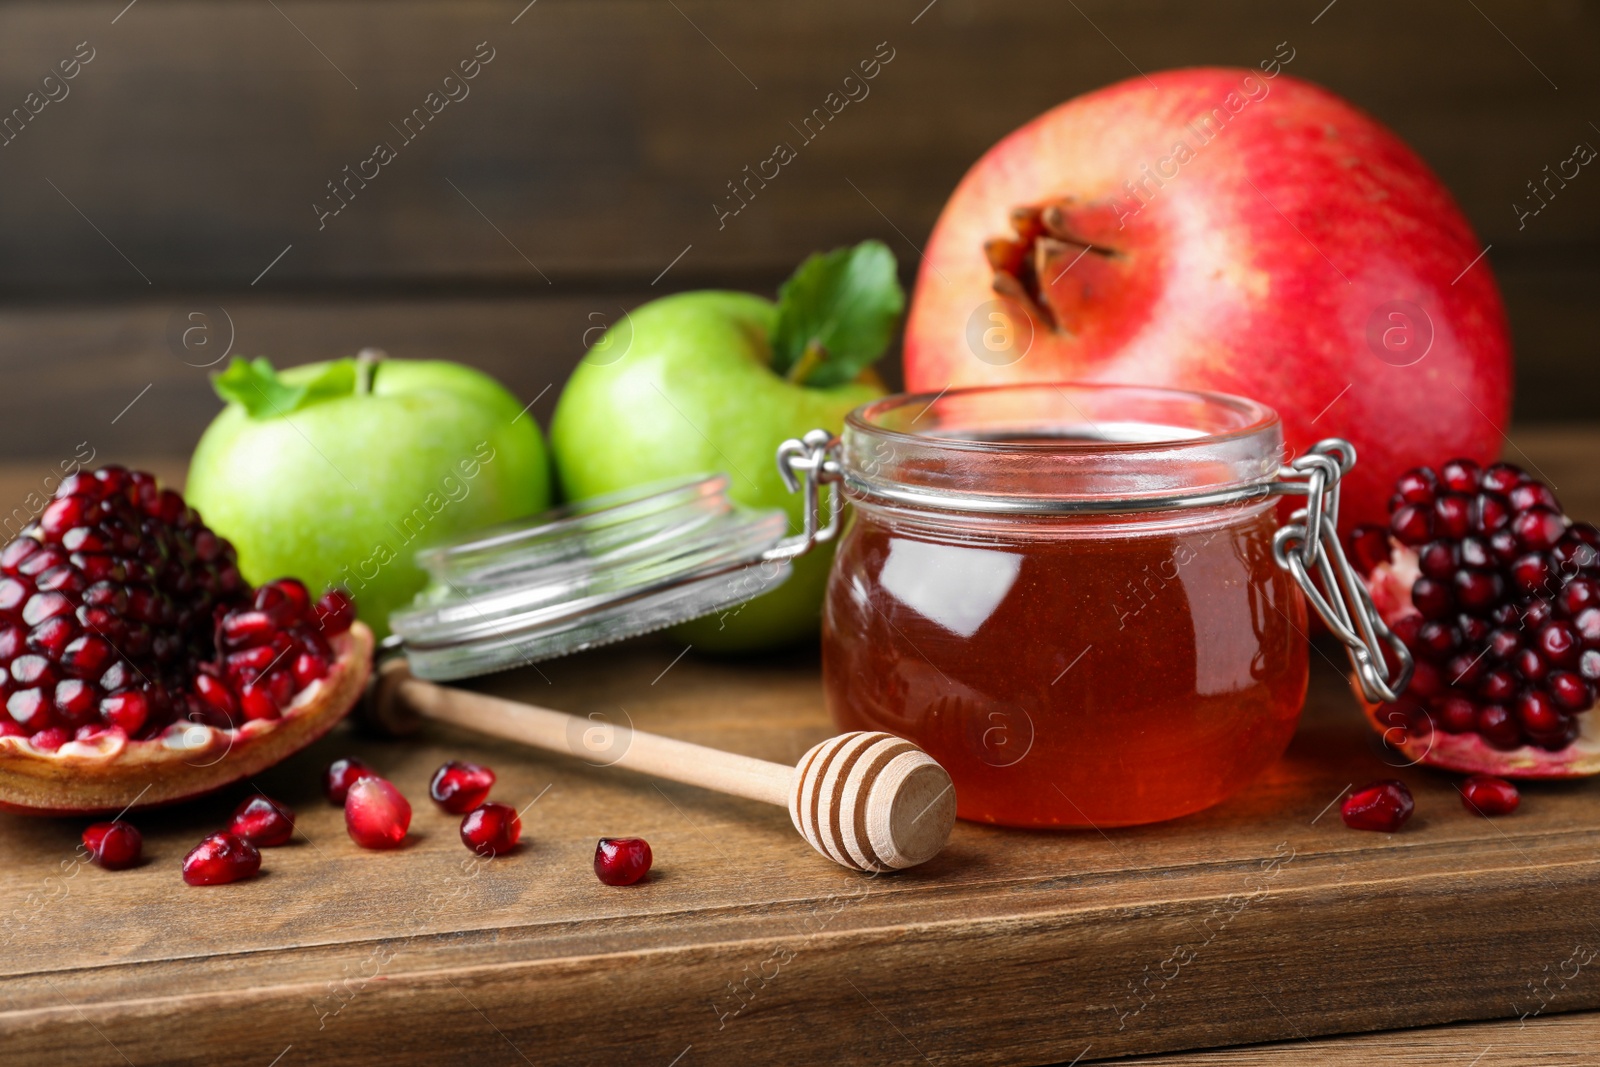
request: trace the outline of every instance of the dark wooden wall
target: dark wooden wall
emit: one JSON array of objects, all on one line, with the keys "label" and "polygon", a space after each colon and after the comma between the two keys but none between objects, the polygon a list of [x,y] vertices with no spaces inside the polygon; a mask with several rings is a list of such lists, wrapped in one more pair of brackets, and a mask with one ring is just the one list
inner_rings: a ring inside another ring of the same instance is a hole
[{"label": "dark wooden wall", "polygon": [[[969,162],[1004,133],[1057,101],[1136,72],[1197,63],[1256,64],[1285,40],[1296,51],[1289,72],[1327,84],[1395,126],[1446,179],[1487,243],[1509,303],[1520,354],[1518,416],[1524,420],[1593,419],[1600,387],[1593,342],[1600,317],[1600,168],[1588,169],[1522,229],[1513,209],[1529,181],[1585,140],[1600,147],[1600,4],[1571,0],[1296,0],[1289,2],[1139,0],[536,0],[136,0],[0,3],[0,115],[10,112],[85,41],[95,57],[0,152],[0,456],[66,457],[85,438],[114,453],[187,452],[216,407],[201,368],[233,336],[233,351],[291,364],[378,344],[398,356],[443,356],[481,365],[504,379],[546,416],[588,328],[655,294],[713,284],[769,291],[806,252],[875,235],[888,241],[908,272],[942,202]],[[713,205],[744,166],[758,161],[883,41],[895,52],[864,100],[852,104],[745,210],[720,229]],[[483,42],[494,57],[453,101],[322,229],[312,205],[406,116]],[[174,342],[191,311],[209,314],[211,348]]]}]

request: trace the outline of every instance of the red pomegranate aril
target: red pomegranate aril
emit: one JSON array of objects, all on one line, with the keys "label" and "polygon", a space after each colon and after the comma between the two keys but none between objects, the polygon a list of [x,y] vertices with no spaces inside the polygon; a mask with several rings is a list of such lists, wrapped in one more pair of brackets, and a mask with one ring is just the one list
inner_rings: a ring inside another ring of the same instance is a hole
[{"label": "red pomegranate aril", "polygon": [[1437,667],[1427,661],[1419,660],[1414,665],[1411,683],[1406,692],[1425,701],[1431,700],[1441,694],[1447,687],[1447,683]]},{"label": "red pomegranate aril", "polygon": [[1438,621],[1429,621],[1420,628],[1418,635],[1418,650],[1435,660],[1440,660],[1449,656],[1460,643],[1460,634],[1451,624]]},{"label": "red pomegranate aril", "polygon": [[1475,686],[1488,670],[1481,655],[1476,656],[1461,652],[1453,656],[1446,662],[1444,670],[1445,681],[1451,686],[1461,686],[1469,688]]},{"label": "red pomegranate aril", "polygon": [[1447,732],[1454,734],[1466,733],[1472,730],[1475,724],[1477,707],[1472,700],[1462,695],[1447,695],[1435,701],[1434,708],[1440,728]]},{"label": "red pomegranate aril", "polygon": [[1453,611],[1454,603],[1450,585],[1438,580],[1423,577],[1417,579],[1413,586],[1411,595],[1414,606],[1425,619],[1443,619]]},{"label": "red pomegranate aril", "polygon": [[1582,644],[1586,648],[1595,648],[1600,647],[1600,607],[1585,609],[1577,614],[1572,621]]},{"label": "red pomegranate aril", "polygon": [[1549,672],[1549,665],[1539,652],[1533,649],[1524,649],[1514,657],[1513,663],[1517,673],[1525,680],[1536,683],[1541,682]]},{"label": "red pomegranate aril", "polygon": [[89,583],[77,568],[68,564],[53,569],[42,574],[35,586],[39,592],[58,592],[70,595],[81,594]]},{"label": "red pomegranate aril", "polygon": [[490,768],[469,762],[450,761],[438,767],[430,782],[429,792],[432,800],[445,811],[454,814],[464,814],[479,806],[486,800],[496,779],[495,774]]},{"label": "red pomegranate aril", "polygon": [[1411,816],[1414,806],[1412,795],[1404,783],[1394,780],[1382,780],[1368,785],[1355,792],[1345,800],[1341,808],[1341,816],[1346,825],[1354,829],[1392,833],[1398,831]]},{"label": "red pomegranate aril", "polygon": [[1511,564],[1510,572],[1514,585],[1518,591],[1525,595],[1536,595],[1551,584],[1552,572],[1548,556],[1544,553],[1534,552],[1520,556]]},{"label": "red pomegranate aril", "polygon": [[1507,527],[1503,527],[1491,534],[1488,540],[1490,549],[1496,561],[1502,564],[1509,564],[1522,554],[1522,549],[1515,534]]},{"label": "red pomegranate aril", "polygon": [[1481,735],[1490,746],[1502,750],[1508,750],[1518,747],[1522,742],[1522,732],[1518,721],[1506,707],[1500,704],[1487,704],[1479,707],[1475,726],[1476,732]]},{"label": "red pomegranate aril", "polygon": [[1524,694],[1518,699],[1516,707],[1518,718],[1524,730],[1531,735],[1551,735],[1564,729],[1564,718],[1552,699],[1542,690],[1535,689]]},{"label": "red pomegranate aril", "polygon": [[1514,671],[1501,667],[1487,671],[1477,683],[1475,691],[1480,698],[1490,703],[1500,703],[1510,700],[1516,693],[1521,685]]},{"label": "red pomegranate aril", "polygon": [[1439,480],[1449,491],[1457,493],[1472,493],[1480,487],[1482,471],[1478,464],[1469,459],[1458,458],[1449,461],[1440,468]]},{"label": "red pomegranate aril", "polygon": [[92,862],[108,870],[121,870],[135,865],[140,859],[142,848],[142,836],[136,828],[126,821],[115,820],[92,824],[83,831],[82,842]]},{"label": "red pomegranate aril", "polygon": [[1396,495],[1409,504],[1432,504],[1437,484],[1437,477],[1430,468],[1420,467],[1405,471],[1396,481]]},{"label": "red pomegranate aril", "polygon": [[1431,508],[1420,505],[1407,504],[1399,508],[1391,518],[1390,527],[1394,537],[1403,544],[1414,547],[1424,544],[1433,537],[1433,524]]},{"label": "red pomegranate aril", "polygon": [[1378,565],[1390,562],[1391,558],[1388,528],[1364,524],[1356,527],[1351,534],[1348,550],[1353,563],[1362,574],[1370,574]]},{"label": "red pomegranate aril", "polygon": [[326,593],[316,602],[316,616],[324,632],[330,634],[337,634],[346,631],[354,621],[356,616],[355,604],[348,592],[340,588],[333,588]]},{"label": "red pomegranate aril", "polygon": [[1574,619],[1585,610],[1600,604],[1600,581],[1584,578],[1577,578],[1568,582],[1561,590],[1557,597],[1557,607],[1561,614]]},{"label": "red pomegranate aril", "polygon": [[67,645],[79,636],[79,628],[75,620],[70,616],[52,618],[34,627],[27,635],[26,644],[30,649],[53,659],[59,659],[63,654]]},{"label": "red pomegranate aril", "polygon": [[1479,611],[1498,603],[1503,595],[1503,583],[1499,575],[1493,572],[1462,570],[1455,575],[1453,584],[1456,603],[1468,611]]},{"label": "red pomegranate aril", "polygon": [[304,688],[325,677],[328,671],[328,662],[315,653],[305,652],[295,657],[293,665],[293,677],[299,687]]},{"label": "red pomegranate aril", "polygon": [[280,708],[267,687],[259,683],[252,682],[239,687],[239,705],[245,719],[249,721],[268,721],[280,718]]},{"label": "red pomegranate aril", "polygon": [[257,674],[271,667],[278,655],[277,651],[269,644],[244,650],[228,653],[225,658],[225,664],[230,675],[248,670]]},{"label": "red pomegranate aril", "polygon": [[1435,536],[1458,539],[1466,536],[1471,526],[1470,517],[1470,500],[1466,497],[1455,494],[1446,494],[1438,497],[1434,504],[1434,520],[1433,524]]},{"label": "red pomegranate aril", "polygon": [[612,886],[624,886],[634,884],[645,878],[651,868],[653,857],[649,844],[642,838],[599,838],[594,857],[594,872],[602,883]]},{"label": "red pomegranate aril", "polygon": [[1501,778],[1489,775],[1479,774],[1468,777],[1461,785],[1461,793],[1464,805],[1468,811],[1487,816],[1508,815],[1516,810],[1520,802],[1520,795],[1512,783]]},{"label": "red pomegranate aril", "polygon": [[1570,623],[1562,620],[1555,620],[1545,624],[1537,634],[1536,645],[1543,659],[1552,666],[1571,666],[1576,664],[1578,655],[1581,650],[1577,631]]},{"label": "red pomegranate aril", "polygon": [[128,692],[116,693],[103,699],[100,705],[101,716],[108,723],[123,730],[130,737],[137,735],[147,721],[150,709],[148,699],[143,692]]},{"label": "red pomegranate aril", "polygon": [[495,857],[510,851],[517,845],[521,834],[521,820],[516,810],[508,805],[493,802],[483,804],[467,813],[462,819],[460,833],[463,843],[471,850],[481,856]]},{"label": "red pomegranate aril", "polygon": [[1495,463],[1485,469],[1480,480],[1480,485],[1483,490],[1504,496],[1525,478],[1524,472],[1514,465],[1506,463]]},{"label": "red pomegranate aril", "polygon": [[17,568],[17,575],[21,578],[33,578],[67,561],[67,554],[55,546],[46,546],[26,558]]},{"label": "red pomegranate aril", "polygon": [[1545,688],[1556,705],[1564,711],[1574,713],[1586,710],[1593,705],[1595,698],[1594,689],[1578,674],[1571,671],[1563,670],[1552,672],[1546,679]]},{"label": "red pomegranate aril", "polygon": [[1546,551],[1554,547],[1566,529],[1566,520],[1557,512],[1547,507],[1536,507],[1515,514],[1509,527],[1515,535],[1518,543],[1525,551]]},{"label": "red pomegranate aril", "polygon": [[1554,511],[1560,511],[1560,504],[1552,491],[1542,483],[1534,482],[1523,482],[1510,490],[1507,494],[1507,499],[1513,511],[1522,512],[1537,507],[1541,507]]},{"label": "red pomegranate aril", "polygon": [[235,835],[259,848],[282,846],[292,839],[295,823],[295,816],[292,809],[263,795],[258,794],[247,799],[236,808],[229,829]]},{"label": "red pomegranate aril", "polygon": [[225,647],[234,648],[257,645],[269,641],[278,631],[278,624],[266,612],[255,610],[231,612],[224,619],[220,630]]},{"label": "red pomegranate aril", "polygon": [[1494,628],[1490,622],[1476,615],[1462,614],[1457,616],[1456,624],[1463,643],[1469,643],[1475,646],[1481,646],[1487,639]]},{"label": "red pomegranate aril", "polygon": [[26,625],[33,627],[47,620],[63,615],[70,615],[73,611],[73,606],[66,596],[60,593],[37,593],[30,598],[22,610],[22,620]]},{"label": "red pomegranate aril", "polygon": [[1506,501],[1500,496],[1490,493],[1480,493],[1473,500],[1471,512],[1471,526],[1474,531],[1481,534],[1491,533],[1505,526],[1509,522],[1512,512]]},{"label": "red pomegranate aril", "polygon": [[1487,542],[1477,537],[1466,537],[1459,542],[1459,548],[1453,553],[1463,565],[1476,569],[1490,568],[1496,566],[1497,562]]},{"label": "red pomegranate aril", "polygon": [[237,699],[225,683],[210,675],[202,673],[196,676],[194,681],[196,693],[213,709],[221,715],[231,719],[238,713]]},{"label": "red pomegranate aril", "polygon": [[71,529],[80,526],[85,520],[86,514],[93,502],[89,497],[78,495],[71,495],[54,499],[40,514],[39,523],[42,533],[54,539],[58,539]]},{"label": "red pomegranate aril", "polygon": [[8,575],[15,573],[19,565],[39,547],[39,542],[25,533],[0,550],[0,571]]},{"label": "red pomegranate aril", "polygon": [[6,712],[12,720],[30,734],[54,726],[51,702],[45,690],[41,688],[28,688],[11,693],[6,702]]},{"label": "red pomegranate aril", "polygon": [[1544,599],[1535,599],[1523,608],[1518,618],[1521,626],[1527,629],[1536,630],[1543,627],[1554,615],[1553,608],[1550,602]]},{"label": "red pomegranate aril", "polygon": [[61,654],[61,666],[70,675],[86,679],[97,678],[112,661],[115,654],[110,644],[102,638],[94,635],[83,635],[77,637],[65,646]]},{"label": "red pomegranate aril", "polygon": [[75,728],[88,723],[98,709],[98,702],[101,695],[92,683],[77,679],[68,679],[57,684],[54,693],[54,701],[57,714],[64,723]]},{"label": "red pomegranate aril", "polygon": [[187,854],[183,862],[183,880],[191,886],[204,886],[226,884],[252,877],[260,871],[261,857],[256,847],[232,833],[223,832],[209,835]]},{"label": "red pomegranate aril", "polygon": [[59,727],[49,727],[33,734],[30,738],[30,743],[33,747],[42,751],[53,752],[71,740],[71,734],[66,730]]},{"label": "red pomegranate aril", "polygon": [[324,774],[324,793],[330,803],[341,807],[345,804],[350,787],[361,778],[375,778],[380,777],[373,768],[358,759],[350,758],[342,758],[334,761],[328,766]]},{"label": "red pomegranate aril", "polygon": [[1418,550],[1418,566],[1422,574],[1432,579],[1445,580],[1452,578],[1459,565],[1459,555],[1456,545],[1450,542],[1437,540],[1427,543]]},{"label": "red pomegranate aril", "polygon": [[267,691],[280,709],[289,706],[296,691],[296,686],[291,672],[281,668],[268,673],[266,680]]},{"label": "red pomegranate aril", "polygon": [[361,847],[371,849],[393,849],[404,843],[412,815],[412,809],[403,795],[389,781],[374,777],[363,777],[350,785],[345,801],[345,814],[347,830],[351,838]]}]

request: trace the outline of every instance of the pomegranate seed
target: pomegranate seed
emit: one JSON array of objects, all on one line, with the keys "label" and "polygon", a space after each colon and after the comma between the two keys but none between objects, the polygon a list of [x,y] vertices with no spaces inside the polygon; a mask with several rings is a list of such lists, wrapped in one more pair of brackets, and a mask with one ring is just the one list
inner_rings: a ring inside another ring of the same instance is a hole
[{"label": "pomegranate seed", "polygon": [[1361,573],[1370,574],[1378,565],[1390,562],[1391,558],[1388,530],[1384,527],[1368,525],[1361,525],[1352,530],[1348,550],[1354,564]]},{"label": "pomegranate seed", "polygon": [[1513,582],[1518,591],[1526,595],[1534,595],[1545,589],[1551,582],[1553,576],[1548,557],[1545,553],[1535,552],[1520,556],[1511,565],[1510,571]]},{"label": "pomegranate seed", "polygon": [[92,683],[76,679],[69,679],[57,684],[54,693],[55,708],[59,718],[70,726],[86,725],[98,709],[100,694]]},{"label": "pomegranate seed", "polygon": [[327,768],[324,775],[324,791],[329,802],[337,806],[344,806],[350,786],[362,778],[375,778],[379,777],[376,771],[359,759],[349,758],[342,758],[332,762]]},{"label": "pomegranate seed", "polygon": [[54,752],[71,739],[71,735],[64,729],[57,727],[49,727],[33,734],[30,738],[30,744],[36,749],[47,752]]},{"label": "pomegranate seed", "polygon": [[1490,607],[1499,602],[1503,594],[1503,582],[1499,575],[1493,572],[1462,570],[1455,575],[1454,584],[1454,591],[1456,602],[1469,611],[1475,611]]},{"label": "pomegranate seed", "polygon": [[316,653],[305,652],[298,655],[293,663],[293,675],[295,682],[299,687],[304,688],[325,677],[328,672],[328,662]]},{"label": "pomegranate seed", "polygon": [[1480,493],[1473,500],[1471,516],[1471,526],[1477,533],[1491,533],[1505,526],[1510,520],[1511,510],[1507,502],[1503,497],[1490,493]]},{"label": "pomegranate seed", "polygon": [[268,689],[263,685],[256,683],[249,683],[241,687],[239,694],[239,702],[244,718],[248,721],[268,721],[280,718],[279,706]]},{"label": "pomegranate seed", "polygon": [[1447,732],[1457,734],[1472,731],[1475,722],[1477,709],[1473,701],[1464,696],[1458,694],[1444,696],[1434,703],[1433,708],[1438,715],[1440,727]]},{"label": "pomegranate seed", "polygon": [[1567,621],[1556,620],[1545,624],[1537,635],[1536,646],[1546,662],[1553,665],[1570,666],[1575,664],[1580,648],[1577,630]]},{"label": "pomegranate seed", "polygon": [[1537,507],[1541,507],[1560,512],[1560,505],[1554,494],[1547,486],[1537,482],[1524,482],[1511,489],[1506,496],[1513,511],[1522,512]]},{"label": "pomegranate seed", "polygon": [[1419,467],[1407,471],[1400,476],[1396,484],[1396,495],[1407,504],[1432,504],[1438,480],[1431,468]]},{"label": "pomegranate seed", "polygon": [[1531,682],[1541,682],[1548,673],[1548,664],[1541,654],[1533,649],[1525,649],[1517,654],[1513,662],[1518,673],[1524,679]]},{"label": "pomegranate seed", "polygon": [[1431,539],[1433,532],[1432,511],[1422,505],[1413,505],[1407,504],[1398,509],[1391,518],[1390,528],[1396,540],[1408,546],[1419,546]]},{"label": "pomegranate seed", "polygon": [[1470,528],[1470,498],[1452,493],[1439,496],[1434,502],[1434,520],[1433,524],[1436,536],[1458,539],[1466,536]]},{"label": "pomegranate seed", "polygon": [[487,857],[500,856],[515,847],[521,836],[521,820],[516,810],[508,805],[490,802],[475,808],[463,817],[460,828],[460,835],[465,845],[477,854]]},{"label": "pomegranate seed", "polygon": [[1397,780],[1382,780],[1363,787],[1344,800],[1341,810],[1343,820],[1350,828],[1392,833],[1399,830],[1409,818],[1414,808],[1412,795],[1405,784]]},{"label": "pomegranate seed", "polygon": [[438,768],[431,779],[429,793],[434,802],[445,811],[454,814],[462,814],[476,808],[485,801],[496,779],[494,772],[489,768],[469,762],[449,761]]},{"label": "pomegranate seed", "polygon": [[260,871],[261,855],[255,846],[231,833],[222,832],[209,835],[187,854],[183,862],[183,878],[188,885],[199,886],[224,884],[252,877]]},{"label": "pomegranate seed", "polygon": [[342,633],[348,630],[356,618],[356,608],[353,600],[348,592],[339,588],[329,590],[319,599],[316,606],[316,616],[324,632],[332,635]]},{"label": "pomegranate seed", "polygon": [[1557,607],[1560,612],[1570,618],[1575,618],[1586,609],[1600,604],[1600,581],[1578,577],[1563,587],[1557,598]]},{"label": "pomegranate seed", "polygon": [[649,844],[642,838],[599,838],[594,857],[594,872],[602,883],[614,886],[623,886],[637,883],[649,873],[653,858]]},{"label": "pomegranate seed", "polygon": [[1460,643],[1460,632],[1449,623],[1437,621],[1429,621],[1420,628],[1417,639],[1418,649],[1434,660],[1446,658]]},{"label": "pomegranate seed", "polygon": [[1480,569],[1494,567],[1497,562],[1487,542],[1477,537],[1468,537],[1461,540],[1456,554],[1461,563],[1471,568]]},{"label": "pomegranate seed", "polygon": [[1542,690],[1535,689],[1525,693],[1516,704],[1517,716],[1526,732],[1532,735],[1549,735],[1564,729],[1564,718],[1552,699]]},{"label": "pomegranate seed", "polygon": [[295,813],[285,805],[259,794],[247,799],[235,809],[229,830],[238,837],[257,847],[272,847],[284,845],[292,838],[295,824]]},{"label": "pomegranate seed", "polygon": [[1460,554],[1455,544],[1449,541],[1438,540],[1429,542],[1418,550],[1418,565],[1422,574],[1434,579],[1448,579],[1453,577],[1459,562]]},{"label": "pomegranate seed", "polygon": [[1558,512],[1543,506],[1520,512],[1511,520],[1510,528],[1516,537],[1518,544],[1526,551],[1546,551],[1554,546],[1566,530],[1566,521]]},{"label": "pomegranate seed", "polygon": [[1498,494],[1505,495],[1525,478],[1524,472],[1514,465],[1506,463],[1496,463],[1485,469],[1479,483],[1484,490]]},{"label": "pomegranate seed", "polygon": [[1521,729],[1516,719],[1502,704],[1488,704],[1481,706],[1478,710],[1475,728],[1490,746],[1502,750],[1518,748],[1522,741]]},{"label": "pomegranate seed", "polygon": [[92,824],[83,831],[82,841],[93,862],[108,870],[119,870],[133,866],[139,861],[142,848],[142,834],[128,822],[116,820]]},{"label": "pomegranate seed", "polygon": [[388,781],[375,777],[362,777],[350,785],[345,802],[346,825],[350,836],[361,847],[371,849],[388,849],[397,847],[405,840],[412,814],[411,807],[402,794]]},{"label": "pomegranate seed", "polygon": [[1450,586],[1440,581],[1424,577],[1417,579],[1412,588],[1411,595],[1413,604],[1425,619],[1442,619],[1452,612],[1454,604]]},{"label": "pomegranate seed", "polygon": [[78,637],[65,646],[61,655],[61,664],[66,673],[79,678],[94,678],[99,676],[111,662],[115,654],[110,644],[102,638],[90,635]]},{"label": "pomegranate seed", "polygon": [[148,698],[141,692],[124,692],[111,695],[100,702],[101,717],[110,725],[120,728],[130,737],[137,735],[147,720],[150,710]]},{"label": "pomegranate seed", "polygon": [[32,733],[47,729],[54,723],[51,704],[43,689],[31,688],[12,693],[7,699],[6,710],[11,720],[28,732]]},{"label": "pomegranate seed", "polygon": [[1480,487],[1482,471],[1478,464],[1469,459],[1458,458],[1444,464],[1439,473],[1439,479],[1448,490],[1457,493],[1472,493]]},{"label": "pomegranate seed", "polygon": [[1486,673],[1478,682],[1476,689],[1477,695],[1487,702],[1502,702],[1511,699],[1520,687],[1515,672],[1505,668],[1497,668]]},{"label": "pomegranate seed", "polygon": [[1480,774],[1469,777],[1462,783],[1461,792],[1464,806],[1471,812],[1487,816],[1505,815],[1514,812],[1520,804],[1520,795],[1512,783],[1501,778]]},{"label": "pomegranate seed", "polygon": [[1563,670],[1552,672],[1546,680],[1546,690],[1557,705],[1566,712],[1578,712],[1586,710],[1593,705],[1595,698],[1594,689],[1577,673]]}]

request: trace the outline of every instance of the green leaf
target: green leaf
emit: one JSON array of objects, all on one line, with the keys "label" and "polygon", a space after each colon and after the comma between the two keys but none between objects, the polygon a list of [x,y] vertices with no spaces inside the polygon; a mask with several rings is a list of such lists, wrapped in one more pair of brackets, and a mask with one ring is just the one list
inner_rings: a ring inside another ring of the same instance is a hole
[{"label": "green leaf", "polygon": [[213,388],[224,401],[241,404],[252,418],[268,418],[286,415],[319,400],[350,395],[357,387],[356,360],[348,358],[331,361],[313,376],[292,384],[279,375],[268,360],[262,357],[251,360],[235,357],[225,371],[212,376]]},{"label": "green leaf", "polygon": [[778,317],[772,338],[773,370],[791,380],[821,389],[849,382],[881,356],[889,344],[906,301],[898,281],[894,254],[880,241],[869,240],[852,247],[809,256],[779,290]]}]

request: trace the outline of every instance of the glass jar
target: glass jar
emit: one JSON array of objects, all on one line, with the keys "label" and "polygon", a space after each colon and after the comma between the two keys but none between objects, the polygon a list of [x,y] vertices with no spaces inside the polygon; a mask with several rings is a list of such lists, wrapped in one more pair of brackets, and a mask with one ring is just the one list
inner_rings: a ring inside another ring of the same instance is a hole
[{"label": "glass jar", "polygon": [[1282,754],[1296,727],[1308,683],[1307,605],[1294,576],[1274,558],[1283,435],[1275,412],[1243,398],[1138,387],[1063,384],[996,387],[887,398],[851,413],[838,448],[838,473],[854,512],[836,553],[824,610],[823,675],[829,711],[841,730],[882,730],[914,741],[942,764],[955,782],[959,817],[1014,826],[1125,826],[1174,818],[1212,806],[1239,790]]}]

